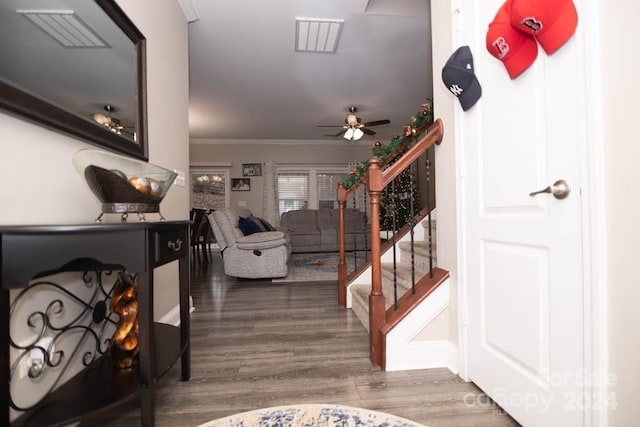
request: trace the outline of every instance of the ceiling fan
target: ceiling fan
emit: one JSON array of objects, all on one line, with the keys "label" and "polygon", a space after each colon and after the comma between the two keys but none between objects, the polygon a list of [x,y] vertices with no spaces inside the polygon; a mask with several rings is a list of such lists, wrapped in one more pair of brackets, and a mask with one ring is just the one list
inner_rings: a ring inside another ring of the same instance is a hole
[{"label": "ceiling fan", "polygon": [[353,106],[348,108],[349,114],[346,116],[344,125],[319,125],[316,127],[342,127],[344,130],[332,135],[323,135],[326,136],[335,137],[342,136],[346,139],[351,141],[360,139],[364,134],[369,135],[374,135],[377,133],[368,127],[386,124],[390,124],[390,120],[386,119],[362,123],[360,118],[356,116],[357,107]]},{"label": "ceiling fan", "polygon": [[107,113],[107,115],[100,113],[93,113],[91,116],[93,120],[97,123],[106,127],[113,132],[119,134],[119,135],[123,133],[127,127],[122,124],[121,120],[112,116],[112,113],[116,111],[114,107],[110,105],[105,105],[104,109]]}]

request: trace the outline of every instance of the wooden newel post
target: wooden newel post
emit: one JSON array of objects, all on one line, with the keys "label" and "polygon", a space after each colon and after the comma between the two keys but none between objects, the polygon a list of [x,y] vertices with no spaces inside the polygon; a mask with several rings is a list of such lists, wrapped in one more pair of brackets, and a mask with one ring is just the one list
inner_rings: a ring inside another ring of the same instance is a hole
[{"label": "wooden newel post", "polygon": [[386,322],[386,313],[384,296],[382,292],[382,286],[380,252],[380,197],[383,190],[382,171],[380,167],[380,161],[376,158],[371,158],[369,162],[367,185],[370,198],[370,211],[371,219],[370,223],[371,237],[371,269],[372,273],[371,282],[371,293],[369,299],[369,320],[370,342],[370,359],[372,363],[377,366],[381,366],[383,351],[382,345],[381,328]]},{"label": "wooden newel post", "polygon": [[345,213],[347,193],[342,182],[339,182],[337,192],[338,208],[339,206],[338,217],[339,260],[338,269],[338,288],[339,307],[346,308],[346,295],[347,273],[346,257],[345,228]]}]

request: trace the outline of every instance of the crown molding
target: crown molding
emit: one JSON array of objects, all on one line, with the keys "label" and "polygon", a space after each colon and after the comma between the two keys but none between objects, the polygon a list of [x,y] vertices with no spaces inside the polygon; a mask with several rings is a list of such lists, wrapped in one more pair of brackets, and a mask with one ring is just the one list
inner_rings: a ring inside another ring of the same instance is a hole
[{"label": "crown molding", "polygon": [[197,139],[190,139],[190,144],[219,145],[266,145],[319,145],[325,146],[346,145],[359,145],[369,146],[373,144],[373,142],[369,140],[348,141],[342,138],[334,140],[287,140],[253,139],[242,140],[236,139]]},{"label": "crown molding", "polygon": [[189,23],[193,22],[199,19],[199,15],[192,0],[176,0],[182,9],[184,14],[186,18]]},{"label": "crown molding", "polygon": [[230,162],[201,162],[193,161],[189,163],[190,167],[200,168],[211,167],[232,167],[234,163]]}]

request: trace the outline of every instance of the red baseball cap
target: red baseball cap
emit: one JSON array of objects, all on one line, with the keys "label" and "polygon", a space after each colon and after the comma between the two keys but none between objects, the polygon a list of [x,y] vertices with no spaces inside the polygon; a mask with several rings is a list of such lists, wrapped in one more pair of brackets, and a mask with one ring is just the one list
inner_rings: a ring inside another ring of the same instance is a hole
[{"label": "red baseball cap", "polygon": [[575,6],[572,0],[508,0],[511,4],[511,13],[512,25],[522,31],[535,37],[547,54],[553,53],[572,37],[577,26],[578,18]]},{"label": "red baseball cap", "polygon": [[502,6],[497,13],[494,19],[489,25],[486,37],[486,46],[488,51],[495,57],[502,61],[511,79],[514,79],[529,67],[535,61],[538,52],[536,40],[527,34],[519,31],[511,25],[510,5],[510,1],[506,1]]}]

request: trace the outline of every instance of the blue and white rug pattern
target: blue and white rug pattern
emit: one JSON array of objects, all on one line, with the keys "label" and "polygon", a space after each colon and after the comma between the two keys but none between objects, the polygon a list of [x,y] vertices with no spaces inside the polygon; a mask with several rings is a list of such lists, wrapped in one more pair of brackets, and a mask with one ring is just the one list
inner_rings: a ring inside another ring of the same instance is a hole
[{"label": "blue and white rug pattern", "polygon": [[259,409],[229,416],[203,424],[198,427],[427,427],[422,424],[417,423],[407,419],[390,414],[366,409],[341,405],[323,404],[304,404],[300,405],[283,406]]}]

